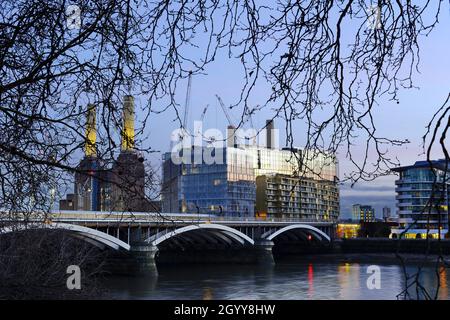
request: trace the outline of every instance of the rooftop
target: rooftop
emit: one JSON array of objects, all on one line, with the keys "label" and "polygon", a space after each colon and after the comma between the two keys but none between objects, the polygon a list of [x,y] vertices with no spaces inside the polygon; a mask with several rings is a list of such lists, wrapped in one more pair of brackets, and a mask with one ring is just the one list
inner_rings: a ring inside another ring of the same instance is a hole
[{"label": "rooftop", "polygon": [[440,160],[424,161],[418,161],[413,164],[413,165],[397,167],[392,169],[392,171],[398,172],[410,169],[419,168],[429,168],[431,167],[442,170],[449,170],[450,168],[450,159],[438,159]]}]

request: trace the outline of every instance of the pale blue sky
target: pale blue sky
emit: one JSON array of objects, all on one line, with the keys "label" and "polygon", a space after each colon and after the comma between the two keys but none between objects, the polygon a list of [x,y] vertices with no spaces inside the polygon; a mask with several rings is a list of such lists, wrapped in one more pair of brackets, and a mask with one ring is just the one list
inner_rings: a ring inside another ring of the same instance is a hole
[{"label": "pale blue sky", "polygon": [[[375,112],[375,118],[378,131],[391,138],[408,139],[411,143],[406,146],[389,150],[390,154],[399,158],[402,165],[411,164],[422,158],[421,138],[425,132],[425,127],[433,114],[442,103],[449,92],[450,84],[450,17],[448,3],[444,4],[441,21],[431,35],[420,39],[421,53],[420,74],[415,74],[415,85],[421,89],[402,90],[399,94],[400,104],[385,100],[380,100]],[[204,121],[204,129],[213,128],[225,130],[227,121],[215,97],[216,92],[228,106],[238,98],[243,81],[242,68],[238,60],[229,60],[224,52],[216,57],[215,62],[208,66],[204,75],[193,76],[189,118],[189,124],[192,129],[194,119],[198,120],[205,106],[210,105]],[[374,205],[379,216],[384,205],[390,206],[395,211],[394,176],[380,178],[372,182],[359,183],[352,190],[347,186],[341,187],[341,214],[344,218],[349,216],[351,204],[360,203]],[[162,114],[152,114],[147,123],[145,146],[161,152],[147,156],[154,166],[159,167],[162,152],[169,151],[171,132],[179,127],[175,120],[175,113],[172,109]],[[265,125],[265,120],[273,115],[269,110],[264,110],[252,117],[255,127],[260,128]],[[296,122],[294,129],[296,144],[301,147],[305,140],[304,127],[301,122]],[[338,154],[341,176],[352,169],[345,155]],[[267,87],[263,83],[259,83],[252,102],[258,105],[258,91],[262,97],[266,97]],[[185,85],[179,87],[177,98],[179,103],[183,106],[186,89]],[[145,97],[136,97],[138,106],[144,104]],[[276,127],[283,129],[285,124],[280,120],[276,120]],[[232,116],[237,120],[239,111],[231,111]],[[284,145],[284,135],[281,129],[281,145]]]}]

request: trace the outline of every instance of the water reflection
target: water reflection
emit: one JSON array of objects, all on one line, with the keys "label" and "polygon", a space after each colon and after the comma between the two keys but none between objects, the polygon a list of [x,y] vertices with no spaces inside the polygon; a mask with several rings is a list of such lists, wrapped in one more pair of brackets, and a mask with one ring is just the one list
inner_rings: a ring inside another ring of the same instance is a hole
[{"label": "water reflection", "polygon": [[442,299],[446,299],[444,298],[449,297],[447,282],[448,277],[447,273],[447,269],[443,266],[442,265],[439,271],[439,286],[440,284],[439,297]]},{"label": "water reflection", "polygon": [[[366,284],[369,276],[367,272],[368,263],[324,261],[306,260],[296,261],[284,261],[272,266],[261,267],[249,265],[197,265],[169,266],[159,267],[158,276],[136,277],[118,277],[108,278],[105,284],[112,298],[123,299],[202,299],[206,300],[217,299],[397,299],[397,295],[405,288],[405,280],[401,266],[394,263],[375,263],[381,267],[381,289],[368,289]],[[449,299],[448,284],[448,272],[443,268],[439,274],[433,267],[426,267],[420,279],[425,288],[434,296],[438,281],[440,282],[439,299]],[[407,275],[413,275],[418,269],[414,266],[407,266]],[[412,298],[415,289],[410,289]]]},{"label": "water reflection", "polygon": [[211,287],[205,287],[204,289],[203,296],[203,300],[212,300],[214,299],[213,290]]},{"label": "water reflection", "polygon": [[[439,268],[434,267],[420,268],[416,266],[408,266],[405,268],[407,277],[403,282],[408,284],[407,294],[402,296],[402,298],[406,296],[412,299],[435,299],[435,298],[443,300],[450,298],[447,286],[448,278],[447,269],[441,265]],[[425,272],[420,272],[420,276],[417,278],[418,270],[422,270]],[[421,285],[417,286],[416,278]]]},{"label": "water reflection", "polygon": [[308,293],[308,297],[311,298],[314,296],[314,274],[313,265],[310,263],[308,266],[308,286],[309,284]]}]

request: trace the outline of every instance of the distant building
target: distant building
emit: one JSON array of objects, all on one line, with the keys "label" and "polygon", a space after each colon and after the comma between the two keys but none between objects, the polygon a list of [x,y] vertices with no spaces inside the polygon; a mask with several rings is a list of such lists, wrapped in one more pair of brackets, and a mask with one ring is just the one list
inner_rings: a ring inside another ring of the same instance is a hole
[{"label": "distant building", "polygon": [[390,236],[392,228],[397,227],[398,227],[398,224],[394,222],[374,221],[376,222],[361,222],[360,224],[360,228],[358,233],[358,237],[379,238],[387,238]]},{"label": "distant building", "polygon": [[435,238],[439,237],[439,233],[443,238],[448,231],[448,225],[450,190],[449,171],[450,160],[441,159],[430,162],[426,161],[418,161],[414,165],[395,168],[393,170],[399,173],[399,178],[396,182],[396,193],[398,221],[400,225],[399,228],[392,229],[392,234],[394,237],[402,234],[407,238],[424,238],[428,235]]},{"label": "distant building", "polygon": [[154,211],[155,206],[148,201],[145,196],[145,174],[144,159],[140,153],[134,149],[134,96],[125,96],[123,108],[123,129],[121,133],[121,151],[116,160],[109,166],[102,164],[97,157],[96,144],[96,107],[88,104],[86,130],[85,157],[81,160],[74,178],[74,193],[67,195],[66,199],[60,200],[60,210],[107,211],[133,211],[137,212]]},{"label": "distant building", "polygon": [[337,226],[336,232],[337,238],[357,238],[359,235],[359,231],[361,227],[362,226],[358,223],[344,222],[339,222]]},{"label": "distant building", "polygon": [[389,218],[391,218],[391,208],[389,207],[383,207],[382,212],[382,216],[384,221],[388,221]]},{"label": "distant building", "polygon": [[354,221],[367,222],[374,222],[375,220],[375,211],[373,207],[368,205],[367,205],[356,204],[352,206],[352,213],[353,219]]}]

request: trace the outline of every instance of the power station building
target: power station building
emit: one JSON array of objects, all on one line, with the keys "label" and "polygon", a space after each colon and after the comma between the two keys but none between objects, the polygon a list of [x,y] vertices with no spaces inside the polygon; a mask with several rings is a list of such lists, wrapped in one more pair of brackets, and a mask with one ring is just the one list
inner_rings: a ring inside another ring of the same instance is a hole
[{"label": "power station building", "polygon": [[236,136],[234,127],[229,126],[227,130],[227,145],[223,147],[192,146],[163,154],[162,212],[207,213],[246,217],[260,216],[269,217],[283,217],[320,220],[336,221],[339,214],[338,166],[336,156],[311,150],[304,150],[288,148],[276,149],[273,122],[269,120],[266,125],[266,146],[244,144],[240,143]]},{"label": "power station building", "polygon": [[123,126],[121,134],[121,150],[118,156],[111,165],[106,165],[97,157],[96,144],[96,109],[94,105],[88,105],[87,113],[86,130],[85,155],[78,166],[74,178],[74,193],[67,195],[66,199],[60,200],[60,210],[107,211],[132,211],[136,212],[153,211],[152,204],[145,198],[145,175],[144,160],[134,147],[134,97],[129,95],[124,97],[123,112]]}]

